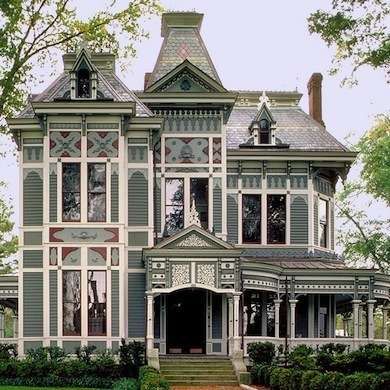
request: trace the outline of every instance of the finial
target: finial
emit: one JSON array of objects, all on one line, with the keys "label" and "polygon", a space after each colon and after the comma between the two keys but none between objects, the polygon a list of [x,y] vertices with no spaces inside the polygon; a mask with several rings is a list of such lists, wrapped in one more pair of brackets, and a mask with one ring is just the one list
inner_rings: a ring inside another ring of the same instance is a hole
[{"label": "finial", "polygon": [[267,96],[265,91],[263,90],[262,94],[259,98],[258,109],[260,110],[264,103],[267,106],[269,106],[270,100],[268,96]]},{"label": "finial", "polygon": [[192,201],[189,216],[189,225],[195,225],[201,227],[200,219],[199,218],[199,214],[196,209],[194,196],[192,196]]}]

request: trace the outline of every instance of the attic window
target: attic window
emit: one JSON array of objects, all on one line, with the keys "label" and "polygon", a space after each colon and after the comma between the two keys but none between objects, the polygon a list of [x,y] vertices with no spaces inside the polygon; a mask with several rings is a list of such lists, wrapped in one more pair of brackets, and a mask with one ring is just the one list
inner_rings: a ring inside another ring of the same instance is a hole
[{"label": "attic window", "polygon": [[270,142],[270,124],[268,120],[266,119],[261,119],[259,125],[259,144],[269,144]]},{"label": "attic window", "polygon": [[80,69],[77,73],[77,97],[80,98],[90,98],[91,96],[91,80],[90,73],[88,69],[82,68],[84,69]]}]

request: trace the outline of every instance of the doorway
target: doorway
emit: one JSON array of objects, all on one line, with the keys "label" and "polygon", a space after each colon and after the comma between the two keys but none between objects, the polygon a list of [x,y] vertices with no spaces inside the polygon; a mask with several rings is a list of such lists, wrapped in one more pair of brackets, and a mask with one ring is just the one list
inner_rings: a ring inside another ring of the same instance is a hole
[{"label": "doorway", "polygon": [[166,308],[167,306],[167,353],[172,354],[206,354],[206,291],[194,289],[192,290],[181,290],[167,295]]}]

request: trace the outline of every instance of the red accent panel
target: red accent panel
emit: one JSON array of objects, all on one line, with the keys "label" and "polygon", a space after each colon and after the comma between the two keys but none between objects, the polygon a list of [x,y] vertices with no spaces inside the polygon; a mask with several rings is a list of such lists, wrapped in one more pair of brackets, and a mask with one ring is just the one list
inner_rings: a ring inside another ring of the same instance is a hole
[{"label": "red accent panel", "polygon": [[118,228],[105,228],[104,230],[109,232],[113,234],[114,236],[110,239],[105,240],[105,242],[118,242],[119,240],[119,232]]},{"label": "red accent panel", "polygon": [[79,248],[75,247],[62,247],[62,260],[63,260],[71,253],[77,250]]},{"label": "red accent panel", "polygon": [[91,247],[90,249],[100,254],[104,259],[105,261],[107,258],[107,248],[105,247]]},{"label": "red accent panel", "polygon": [[52,242],[65,242],[61,239],[59,239],[54,236],[56,232],[62,231],[65,229],[63,228],[50,228],[49,231],[49,241]]}]

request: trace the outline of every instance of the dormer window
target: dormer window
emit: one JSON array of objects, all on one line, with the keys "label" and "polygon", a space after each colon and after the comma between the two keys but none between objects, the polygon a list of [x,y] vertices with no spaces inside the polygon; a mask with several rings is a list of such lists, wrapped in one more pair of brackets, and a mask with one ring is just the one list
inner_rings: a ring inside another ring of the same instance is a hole
[{"label": "dormer window", "polygon": [[270,124],[268,120],[266,119],[261,119],[259,125],[259,144],[270,144]]},{"label": "dormer window", "polygon": [[77,73],[77,97],[80,98],[90,98],[91,96],[91,77],[90,72],[88,69],[82,68],[84,69],[80,69]]}]

